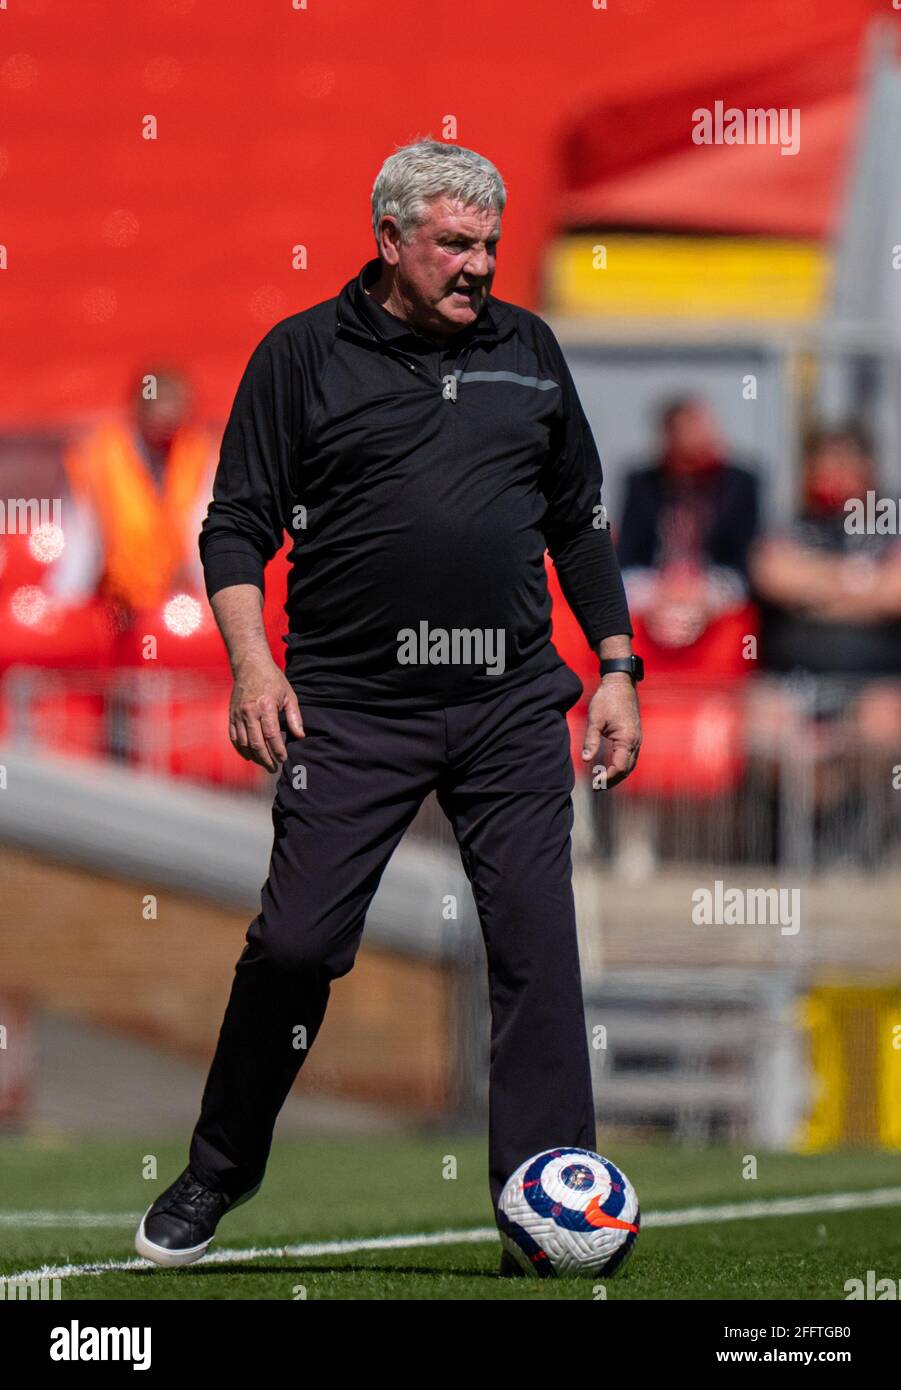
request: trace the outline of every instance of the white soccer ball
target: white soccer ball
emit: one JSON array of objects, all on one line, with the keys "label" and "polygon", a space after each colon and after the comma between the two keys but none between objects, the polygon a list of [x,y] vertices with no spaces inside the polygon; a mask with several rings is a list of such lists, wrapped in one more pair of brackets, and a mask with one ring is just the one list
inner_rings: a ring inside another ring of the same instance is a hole
[{"label": "white soccer ball", "polygon": [[525,1272],[541,1277],[608,1276],[621,1268],[633,1249],[639,1233],[640,1211],[637,1193],[625,1175],[611,1161],[588,1149],[560,1148],[542,1152],[524,1162],[508,1180],[499,1199],[498,1222],[502,1245]]}]

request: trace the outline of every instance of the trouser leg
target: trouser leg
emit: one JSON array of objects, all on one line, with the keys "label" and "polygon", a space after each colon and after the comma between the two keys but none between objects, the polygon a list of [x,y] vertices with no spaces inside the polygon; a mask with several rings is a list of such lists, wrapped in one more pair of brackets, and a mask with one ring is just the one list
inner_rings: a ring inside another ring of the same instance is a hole
[{"label": "trouser leg", "polygon": [[574,777],[565,712],[576,700],[582,687],[566,667],[493,701],[447,711],[452,768],[439,784],[439,799],[453,825],[476,901],[487,952],[491,1013],[489,1129],[489,1186],[495,1207],[505,1181],[521,1162],[542,1149],[559,1146],[595,1147],[595,1121],[575,922],[570,841]]},{"label": "trouser leg", "polygon": [[262,1181],[276,1118],[322,1024],[332,980],[351,970],[368,908],[390,856],[434,782],[440,713],[402,719],[303,705],[306,738],[287,740],[288,760],[280,773],[273,809],[274,840],[268,878],[262,892],[260,913],[251,923],[235,975],[190,1149],[190,1163],[201,1178],[235,1198]]}]

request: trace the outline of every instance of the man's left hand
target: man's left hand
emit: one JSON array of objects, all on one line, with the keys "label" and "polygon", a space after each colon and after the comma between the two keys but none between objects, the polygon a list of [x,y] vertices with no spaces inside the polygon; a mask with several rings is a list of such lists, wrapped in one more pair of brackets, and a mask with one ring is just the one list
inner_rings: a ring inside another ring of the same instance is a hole
[{"label": "man's left hand", "polygon": [[602,736],[611,744],[611,761],[605,768],[604,786],[608,789],[626,778],[635,766],[641,743],[641,724],[637,695],[630,676],[622,672],[614,672],[603,678],[590,703],[586,733],[583,743],[582,758],[586,762],[596,757]]}]

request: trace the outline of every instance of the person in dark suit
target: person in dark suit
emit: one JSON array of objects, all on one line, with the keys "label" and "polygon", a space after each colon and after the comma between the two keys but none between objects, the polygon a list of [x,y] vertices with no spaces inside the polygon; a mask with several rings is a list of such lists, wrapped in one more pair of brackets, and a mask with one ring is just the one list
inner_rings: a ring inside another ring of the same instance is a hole
[{"label": "person in dark suit", "polygon": [[721,615],[746,607],[748,600],[748,555],[759,524],[758,480],[754,473],[732,461],[711,407],[703,398],[684,396],[668,402],[659,413],[660,449],[657,458],[629,474],[617,548],[633,616],[640,616],[651,640],[666,650],[691,647]]}]

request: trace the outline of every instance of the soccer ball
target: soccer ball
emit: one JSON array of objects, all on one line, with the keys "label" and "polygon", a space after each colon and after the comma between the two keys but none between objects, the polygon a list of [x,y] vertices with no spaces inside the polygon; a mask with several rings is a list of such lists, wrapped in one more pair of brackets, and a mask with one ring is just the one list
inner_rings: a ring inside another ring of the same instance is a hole
[{"label": "soccer ball", "polygon": [[640,1229],[640,1211],[637,1193],[625,1175],[608,1159],[582,1148],[559,1148],[542,1152],[523,1163],[507,1181],[499,1200],[498,1221],[502,1245],[524,1271],[542,1277],[609,1276],[622,1267],[634,1247]]}]

